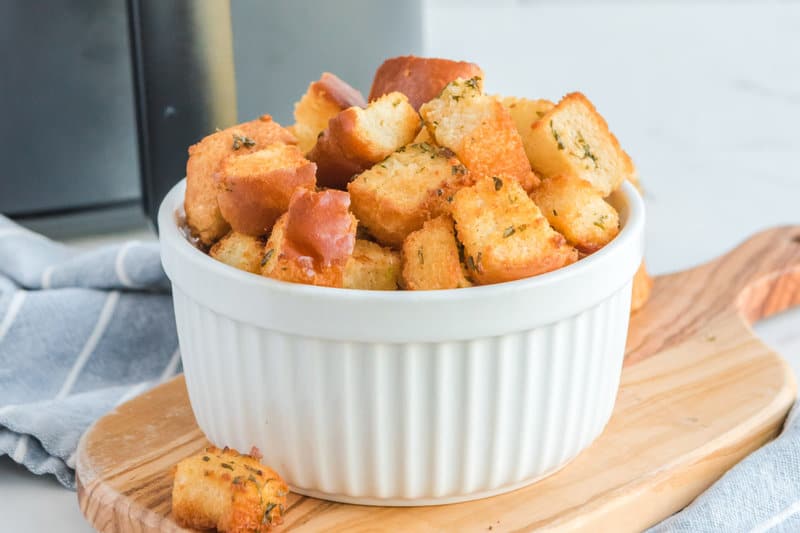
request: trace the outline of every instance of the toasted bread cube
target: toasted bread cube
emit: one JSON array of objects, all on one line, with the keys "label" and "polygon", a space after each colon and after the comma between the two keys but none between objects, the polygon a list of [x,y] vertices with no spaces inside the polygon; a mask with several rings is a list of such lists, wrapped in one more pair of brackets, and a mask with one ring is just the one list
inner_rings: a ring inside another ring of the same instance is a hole
[{"label": "toasted bread cube", "polygon": [[468,79],[475,77],[483,78],[483,71],[478,65],[471,63],[438,58],[425,58],[413,56],[402,56],[386,60],[376,71],[369,96],[370,102],[385,94],[396,91],[405,94],[408,98],[411,105],[418,110],[421,105],[438,96],[447,84],[459,78]]},{"label": "toasted bread cube", "polygon": [[318,165],[317,177],[321,186],[344,189],[352,177],[385,158],[397,149],[409,143],[416,135],[421,127],[418,114],[409,103],[406,96],[398,92],[392,92],[370,103],[367,108],[351,107],[341,112],[331,119],[308,157]]},{"label": "toasted bread cube", "polygon": [[451,149],[471,172],[481,176],[503,175],[517,180],[525,190],[530,190],[540,182],[533,172],[526,156],[521,138],[508,111],[496,98],[482,94],[480,79],[472,78],[467,80],[460,79],[448,84],[440,96],[423,105],[420,109],[420,113],[437,144]]},{"label": "toasted bread cube", "polygon": [[527,277],[557,269],[577,260],[577,251],[567,244],[564,237],[552,229],[536,205],[514,179],[505,177],[481,178],[475,185],[461,189],[456,194],[450,211],[455,220],[458,239],[463,244],[468,274],[475,282],[482,284],[498,283]]},{"label": "toasted bread cube", "polygon": [[548,220],[551,226],[565,237],[569,243],[585,254],[592,253],[600,249],[613,239],[619,233],[619,217],[617,212],[588,181],[569,175],[562,175],[543,180],[540,186],[531,193],[531,197]]},{"label": "toasted bread cube", "polygon": [[529,138],[532,132],[533,124],[539,120],[548,112],[555,107],[554,103],[545,99],[539,99],[535,100],[523,98],[511,97],[499,97],[502,104],[509,112],[522,139],[523,145],[526,155],[530,161],[533,143]]},{"label": "toasted bread cube", "polygon": [[298,146],[303,153],[309,152],[313,147],[320,133],[327,127],[329,120],[345,109],[355,106],[360,107],[366,107],[366,102],[360,92],[333,74],[325,72],[320,79],[311,83],[303,97],[294,105],[294,112],[295,124],[289,128],[298,140]]},{"label": "toasted bread cube", "polygon": [[243,455],[232,449],[208,447],[201,453],[184,459],[175,466],[172,493],[172,514],[180,525],[187,528],[210,529],[231,533],[257,532],[266,533],[272,525],[280,524],[285,510],[288,486],[276,472],[260,463],[257,455]]},{"label": "toasted bread cube", "polygon": [[466,279],[460,259],[452,218],[444,215],[425,222],[422,228],[412,233],[405,239],[402,249],[402,283],[405,288],[411,290],[432,290],[468,287],[472,284]]},{"label": "toasted bread cube", "polygon": [[557,105],[534,124],[528,137],[528,154],[532,168],[543,177],[552,177],[562,174],[571,174],[586,180],[605,197],[618,188],[625,179],[630,179],[635,172],[631,159],[621,148],[617,139],[609,130],[605,119],[599,115],[591,102],[582,93],[571,93],[562,99]]},{"label": "toasted bread cube", "polygon": [[633,279],[632,286],[631,309],[631,313],[632,313],[642,308],[648,300],[650,296],[654,282],[653,278],[648,274],[645,263],[643,260]]},{"label": "toasted bread cube", "polygon": [[219,191],[217,199],[221,214],[234,231],[254,236],[266,235],[278,217],[288,209],[289,201],[295,189],[299,187],[314,190],[316,182],[315,175],[316,165],[306,160],[297,146],[280,143],[275,143],[266,146],[261,150],[240,156],[230,156],[222,161],[216,176]]},{"label": "toasted bread cube", "polygon": [[209,254],[213,258],[238,269],[253,273],[258,273],[264,254],[264,249],[265,239],[231,231],[211,247]]},{"label": "toasted bread cube", "polygon": [[409,145],[392,154],[385,160],[357,176],[348,186],[352,202],[352,210],[361,223],[382,244],[399,248],[408,234],[422,227],[424,221],[446,211],[447,201],[462,186],[468,183],[470,177],[466,169],[449,149],[436,147],[426,143]]},{"label": "toasted bread cube", "polygon": [[315,193],[298,187],[292,197],[288,211],[277,220],[265,247],[260,274],[285,281],[332,287],[342,287],[345,266],[352,255],[356,238],[357,219],[349,212],[349,195],[344,191],[326,190]]},{"label": "toasted bread cube", "polygon": [[277,123],[267,114],[258,119],[231,127],[209,135],[189,148],[189,158],[187,163],[186,180],[185,208],[187,225],[203,244],[209,246],[228,232],[230,227],[221,214],[217,200],[217,187],[214,176],[221,162],[230,155],[243,155],[262,148],[267,145],[278,142],[293,144],[297,142],[292,134]]},{"label": "toasted bread cube", "polygon": [[344,271],[343,288],[367,290],[397,290],[400,271],[400,260],[399,253],[368,240],[356,239],[352,256],[347,262]]}]

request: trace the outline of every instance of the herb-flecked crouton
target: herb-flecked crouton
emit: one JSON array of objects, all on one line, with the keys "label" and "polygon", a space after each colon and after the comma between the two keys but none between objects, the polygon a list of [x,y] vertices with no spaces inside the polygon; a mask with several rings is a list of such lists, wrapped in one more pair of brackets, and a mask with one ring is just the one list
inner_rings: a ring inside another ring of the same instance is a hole
[{"label": "herb-flecked crouton", "polygon": [[544,178],[540,186],[531,193],[531,197],[555,230],[564,235],[568,242],[584,253],[592,253],[600,249],[613,239],[619,233],[619,217],[617,212],[588,181],[569,175],[562,175],[551,178]]},{"label": "herb-flecked crouton", "polygon": [[231,231],[211,247],[209,254],[211,257],[231,266],[238,269],[253,273],[258,273],[264,253],[264,249],[265,239]]},{"label": "herb-flecked crouton", "polygon": [[307,157],[318,165],[317,179],[321,186],[344,189],[351,178],[385,158],[397,149],[411,142],[421,127],[418,114],[409,103],[406,96],[394,91],[370,103],[366,108],[352,107],[341,112],[331,119]]},{"label": "herb-flecked crouton", "polygon": [[348,186],[352,202],[352,210],[361,223],[377,240],[386,245],[399,247],[408,234],[420,228],[425,221],[446,211],[448,202],[459,188],[469,182],[470,177],[467,170],[449,149],[438,147],[425,143],[404,146],[384,160],[356,177]]},{"label": "herb-flecked crouton", "polygon": [[273,526],[281,523],[289,490],[282,478],[273,470],[261,464],[255,450],[249,455],[240,454],[235,450],[227,448],[221,450],[215,447],[209,447],[199,454],[180,461],[175,467],[172,494],[172,515],[182,527],[200,529],[214,529],[223,533],[265,533]]},{"label": "herb-flecked crouton", "polygon": [[220,212],[217,200],[218,191],[214,176],[221,162],[230,155],[243,155],[277,142],[295,144],[297,140],[289,131],[283,128],[267,114],[258,119],[233,126],[209,135],[189,148],[189,157],[186,170],[186,191],[184,204],[187,224],[192,232],[205,245],[210,245],[229,231],[230,227]]},{"label": "herb-flecked crouton", "polygon": [[618,188],[625,179],[634,179],[635,169],[630,157],[622,150],[616,137],[611,133],[605,120],[596,110],[592,103],[582,93],[571,93],[563,98],[558,104],[534,124],[527,138],[528,154],[532,168],[543,177],[552,177],[563,174],[570,174],[586,180],[605,197]]},{"label": "herb-flecked crouton", "polygon": [[486,284],[515,280],[554,270],[577,260],[577,251],[567,243],[564,237],[550,227],[547,220],[516,180],[506,177],[481,178],[474,186],[463,188],[456,193],[450,212],[455,220],[458,240],[463,244],[468,275],[477,283]]},{"label": "herb-flecked crouton", "polygon": [[522,140],[526,155],[530,161],[533,144],[530,138],[533,129],[533,125],[555,106],[554,102],[544,99],[538,99],[534,100],[530,99],[514,97],[498,97],[505,108],[509,111]]},{"label": "herb-flecked crouton", "polygon": [[402,283],[404,288],[411,290],[429,290],[461,288],[471,286],[464,274],[454,230],[453,219],[446,215],[424,222],[422,228],[410,234],[404,241],[402,251]]},{"label": "herb-flecked crouton", "polygon": [[345,109],[355,106],[360,107],[366,107],[366,102],[360,92],[333,74],[325,72],[320,79],[311,83],[303,97],[294,105],[294,112],[295,124],[288,129],[297,137],[299,147],[303,153],[309,152],[313,147],[319,135],[328,125],[329,120]]},{"label": "herb-flecked crouton", "polygon": [[400,272],[400,258],[399,253],[368,240],[356,239],[352,256],[345,265],[343,276],[343,288],[370,290],[397,290]]},{"label": "herb-flecked crouton", "polygon": [[274,143],[254,152],[240,156],[230,156],[222,161],[216,176],[219,191],[217,199],[222,216],[236,232],[257,236],[264,235],[268,233],[276,219],[288,209],[289,201],[295,189],[299,187],[313,190],[315,186],[315,175],[316,165],[306,160],[297,146],[280,143]]},{"label": "herb-flecked crouton", "polygon": [[419,110],[425,124],[438,145],[451,149],[467,168],[477,176],[490,176],[501,175],[517,180],[525,190],[530,190],[539,183],[526,156],[521,137],[508,110],[494,97],[482,94],[481,81],[478,77],[465,80],[460,79],[448,84],[440,96],[423,105]]}]

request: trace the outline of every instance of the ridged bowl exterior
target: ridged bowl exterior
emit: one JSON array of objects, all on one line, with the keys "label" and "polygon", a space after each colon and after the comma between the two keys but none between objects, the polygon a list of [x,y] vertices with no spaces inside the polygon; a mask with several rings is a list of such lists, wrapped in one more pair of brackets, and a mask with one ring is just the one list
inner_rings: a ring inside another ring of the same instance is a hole
[{"label": "ridged bowl exterior", "polygon": [[245,450],[258,446],[266,463],[277,470],[296,492],[350,503],[389,505],[425,505],[462,501],[512,490],[558,470],[584,449],[600,434],[611,416],[619,382],[627,333],[632,278],[641,260],[644,218],[641,199],[631,185],[624,184],[616,201],[623,225],[619,236],[601,251],[558,271],[510,283],[444,291],[360,291],[314,287],[281,282],[242,272],[213,260],[188,243],[178,223],[185,188],[182,182],[165,198],[159,213],[162,261],[172,284],[178,333],[189,397],[199,426],[214,444]]},{"label": "ridged bowl exterior", "polygon": [[213,443],[248,450],[255,444],[263,453],[265,462],[277,469],[294,489],[325,498],[358,503],[411,504],[452,502],[511,489],[556,470],[584,449],[600,434],[611,414],[620,377],[627,328],[630,291],[629,284],[601,303],[581,313],[548,326],[500,336],[461,341],[418,343],[377,343],[330,341],[285,334],[233,320],[195,302],[178,288],[173,292],[188,392],[199,425]]}]

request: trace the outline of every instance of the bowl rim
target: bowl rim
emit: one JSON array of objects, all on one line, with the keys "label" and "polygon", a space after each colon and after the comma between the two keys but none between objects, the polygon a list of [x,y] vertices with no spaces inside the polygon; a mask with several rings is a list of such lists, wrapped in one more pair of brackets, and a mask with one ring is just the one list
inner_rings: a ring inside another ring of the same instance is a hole
[{"label": "bowl rim", "polygon": [[[189,242],[179,225],[186,185],[185,177],[171,189],[162,202],[158,214],[162,264],[175,289],[197,302],[227,317],[287,333],[334,340],[385,342],[436,341],[464,339],[503,334],[553,323],[597,305],[626,286],[630,297],[630,283],[642,260],[645,213],[643,200],[634,186],[626,181],[614,195],[622,217],[619,235],[602,249],[572,264],[550,272],[509,282],[455,289],[416,291],[381,291],[323,287],[282,281],[239,270],[212,258]],[[447,312],[449,320],[440,320]]]}]

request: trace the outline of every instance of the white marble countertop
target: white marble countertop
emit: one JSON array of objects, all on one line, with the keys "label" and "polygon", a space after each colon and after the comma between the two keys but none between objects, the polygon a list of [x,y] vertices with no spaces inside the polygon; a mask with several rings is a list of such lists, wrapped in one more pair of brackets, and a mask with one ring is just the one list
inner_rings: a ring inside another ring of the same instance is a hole
[{"label": "white marble countertop", "polygon": [[[648,216],[646,257],[652,272],[661,273],[687,268],[725,252],[757,230],[780,224],[800,224],[800,170],[795,132],[800,120],[800,4],[745,1],[728,4],[715,1],[696,3],[674,1],[640,4],[629,2],[463,2],[454,10],[455,0],[433,0],[425,7],[426,54],[469,59],[482,65],[487,74],[488,91],[553,99],[578,88],[590,97],[638,164],[645,185]],[[60,487],[52,477],[35,477],[5,457],[0,459],[0,529],[7,531],[59,531],[72,533],[92,531],[79,514],[75,494]],[[756,332],[790,362],[800,376],[800,308],[756,324]],[[84,247],[97,241],[82,241]]]}]

